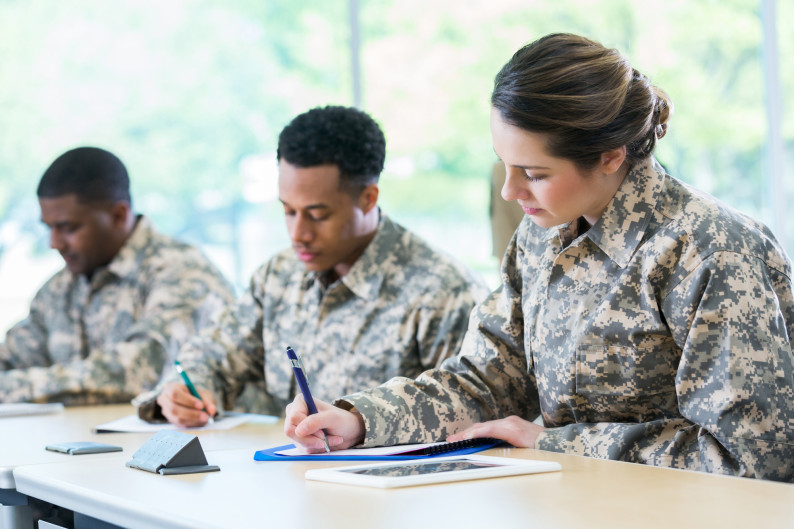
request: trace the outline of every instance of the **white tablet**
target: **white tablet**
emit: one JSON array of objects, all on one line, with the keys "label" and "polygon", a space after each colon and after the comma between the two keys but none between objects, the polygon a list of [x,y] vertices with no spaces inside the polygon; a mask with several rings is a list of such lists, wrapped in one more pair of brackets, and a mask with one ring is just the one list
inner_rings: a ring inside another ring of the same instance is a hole
[{"label": "white tablet", "polygon": [[388,488],[506,476],[557,471],[561,470],[561,466],[555,462],[509,458],[486,456],[472,454],[459,456],[441,457],[417,460],[405,460],[397,462],[386,462],[344,467],[310,469],[305,474],[306,479],[383,488]]}]

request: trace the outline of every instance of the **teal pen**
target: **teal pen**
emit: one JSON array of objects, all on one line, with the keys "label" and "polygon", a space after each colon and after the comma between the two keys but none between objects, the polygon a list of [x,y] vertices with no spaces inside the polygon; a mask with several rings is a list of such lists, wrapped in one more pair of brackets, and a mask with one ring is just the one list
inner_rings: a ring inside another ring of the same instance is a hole
[{"label": "teal pen", "polygon": [[[195,387],[182,367],[179,361],[175,359],[174,364],[176,369],[181,376],[190,393],[195,397],[203,401],[200,396]],[[214,418],[210,415],[205,406],[204,406],[203,410],[209,417],[209,421],[210,423],[214,422]]]}]

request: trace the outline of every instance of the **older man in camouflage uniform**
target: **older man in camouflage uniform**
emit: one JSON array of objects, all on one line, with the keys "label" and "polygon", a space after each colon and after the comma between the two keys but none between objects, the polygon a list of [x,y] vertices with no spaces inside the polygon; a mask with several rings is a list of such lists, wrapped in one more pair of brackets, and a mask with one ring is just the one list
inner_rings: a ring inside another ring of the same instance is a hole
[{"label": "older man in camouflage uniform", "polygon": [[[631,170],[597,223],[581,234],[579,221],[557,228],[544,229],[525,218],[509,246],[502,271],[503,285],[476,309],[460,355],[414,380],[395,379],[375,389],[344,397],[336,406],[356,411],[364,433],[363,447],[486,436],[541,415],[545,428],[537,425],[535,448],[653,465],[787,481],[794,479],[794,374],[791,339],[794,334],[794,301],[790,261],[766,227],[673,179],[651,159]],[[312,427],[331,424],[331,416],[313,421]]]},{"label": "older man in camouflage uniform", "polygon": [[[302,355],[315,397],[325,399],[379,384],[394,376],[415,376],[459,351],[471,308],[488,293],[480,281],[463,268],[390,219],[377,207],[378,179],[385,158],[385,140],[378,126],[369,116],[352,108],[324,107],[300,115],[282,131],[279,143],[279,197],[283,204],[293,248],[276,255],[254,273],[249,290],[223,318],[219,326],[190,343],[180,351],[179,358],[203,396],[208,412],[215,413],[217,397],[230,409],[245,382],[258,384],[260,401],[255,405],[246,401],[246,408],[282,415],[285,405],[295,396],[296,384],[285,350],[289,345]],[[141,416],[151,420],[161,412],[174,423],[191,425],[204,423],[203,402],[191,397],[180,382],[167,386],[156,403],[153,394],[141,407]]]},{"label": "older man in camouflage uniform", "polygon": [[232,289],[220,273],[197,249],[157,233],[145,217],[132,214],[127,172],[120,160],[109,152],[84,146],[67,152],[54,161],[42,178],[38,190],[43,222],[51,229],[50,245],[62,254],[67,266],[48,280],[32,301],[29,316],[8,331],[5,344],[0,344],[0,402],[33,401],[60,401],[70,404],[95,404],[125,402],[155,385],[168,361],[181,345],[233,299]]}]

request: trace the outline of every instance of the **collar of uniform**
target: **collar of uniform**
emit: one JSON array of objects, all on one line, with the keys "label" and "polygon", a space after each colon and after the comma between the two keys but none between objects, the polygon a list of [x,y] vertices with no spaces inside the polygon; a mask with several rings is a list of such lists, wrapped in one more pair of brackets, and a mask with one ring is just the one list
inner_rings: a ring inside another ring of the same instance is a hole
[{"label": "collar of uniform", "polygon": [[150,243],[153,228],[150,221],[142,215],[138,215],[134,229],[120,250],[107,266],[107,272],[120,277],[137,274],[140,268],[140,263],[142,252]]},{"label": "collar of uniform", "polygon": [[651,156],[631,169],[602,215],[585,235],[622,268],[626,266],[640,243],[656,206],[664,181],[664,169]]},{"label": "collar of uniform", "polygon": [[374,300],[379,296],[381,286],[385,277],[385,270],[384,266],[388,261],[391,254],[396,251],[399,235],[395,226],[381,210],[379,224],[375,235],[348,273],[340,279],[355,295],[363,299]]},{"label": "collar of uniform", "polygon": [[[385,276],[383,264],[387,259],[389,254],[395,251],[395,245],[398,234],[396,227],[379,208],[380,219],[375,235],[362,254],[354,264],[346,275],[341,278],[341,282],[358,297],[372,301],[378,297],[381,285]],[[321,275],[326,273],[309,272],[304,276],[303,289],[307,290],[320,279]]]}]

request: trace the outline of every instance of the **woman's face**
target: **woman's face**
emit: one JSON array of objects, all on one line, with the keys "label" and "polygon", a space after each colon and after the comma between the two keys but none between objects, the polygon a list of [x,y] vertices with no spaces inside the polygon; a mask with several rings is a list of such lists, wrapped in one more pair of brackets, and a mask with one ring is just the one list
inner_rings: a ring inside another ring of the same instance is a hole
[{"label": "woman's face", "polygon": [[[608,174],[601,170],[603,163],[590,174],[583,173],[571,160],[550,156],[546,150],[546,143],[544,134],[530,132],[505,122],[498,110],[491,108],[491,131],[494,150],[506,167],[506,180],[501,192],[502,197],[507,201],[516,200],[525,212],[540,227],[547,228],[568,223],[583,216],[591,226],[598,220],[622,181],[622,175]],[[606,170],[611,170],[611,164]]]}]

